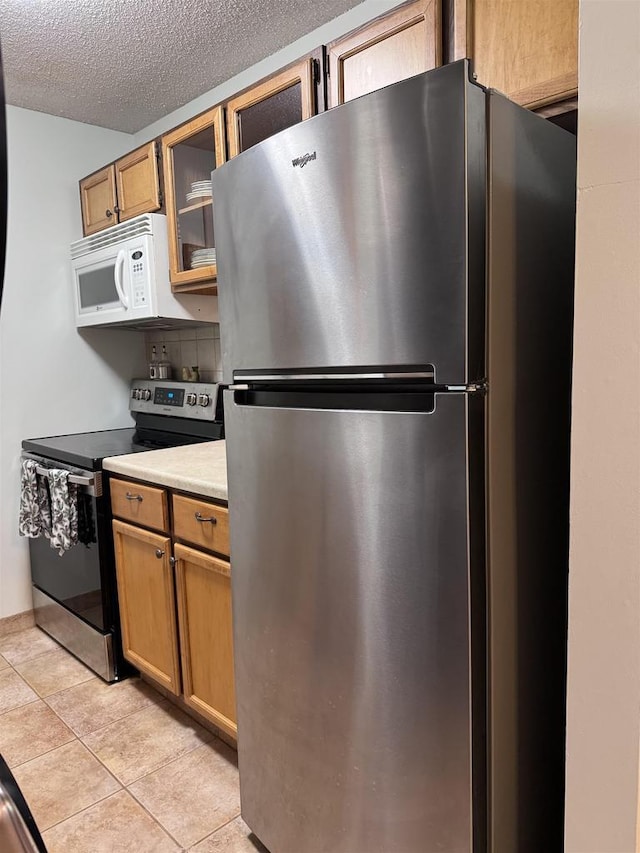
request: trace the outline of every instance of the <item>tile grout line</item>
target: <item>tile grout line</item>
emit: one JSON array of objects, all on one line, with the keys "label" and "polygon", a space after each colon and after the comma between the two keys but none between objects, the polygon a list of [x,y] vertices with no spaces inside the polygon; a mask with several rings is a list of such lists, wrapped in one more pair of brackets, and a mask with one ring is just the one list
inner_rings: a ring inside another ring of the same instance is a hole
[{"label": "tile grout line", "polygon": [[131,789],[131,787],[151,775],[183,759],[185,756],[202,747],[210,745],[214,739],[223,744],[226,748],[231,749],[231,747],[207,729],[204,730],[211,735],[213,739],[200,744],[194,748],[170,760],[124,786],[124,787],[145,812],[177,843],[181,850],[185,850],[190,849],[207,838],[213,835],[241,815],[240,811],[234,816],[192,843],[186,848],[180,846],[180,842],[147,808]]},{"label": "tile grout line", "polygon": [[[198,744],[192,748],[185,751],[179,756],[161,764],[137,778],[126,783],[118,778],[107,766],[89,744],[85,743],[82,737],[88,737],[118,722],[143,711],[147,710],[152,705],[149,705],[131,713],[96,730],[83,736],[77,736],[79,740],[88,750],[114,777],[125,789],[151,774],[184,756],[190,753],[201,746],[205,745],[211,741],[207,741]],[[159,707],[165,704],[170,706],[169,700],[162,700],[161,704],[152,703],[154,707]]]},{"label": "tile grout line", "polygon": [[52,824],[45,829],[38,827],[43,836],[46,832],[75,817],[92,808],[98,804],[111,797],[114,796],[122,791],[126,790],[121,784],[119,789],[101,797],[91,804],[79,810]]},{"label": "tile grout line", "polygon": [[70,744],[75,740],[79,740],[72,731],[73,736],[72,740],[67,741],[63,743],[57,745],[21,762],[17,764],[10,766],[10,770],[18,769],[19,768],[30,762],[49,754],[57,749]]},{"label": "tile grout line", "polygon": [[[206,745],[201,743],[185,751],[175,758],[170,759],[170,760],[155,767],[151,770],[136,778],[127,783],[119,780],[121,785],[125,788],[127,788],[161,769],[179,759],[189,754],[201,746]],[[83,744],[96,758],[101,763],[103,763],[97,754],[86,744],[80,739]]]},{"label": "tile grout line", "polygon": [[144,805],[129,788],[129,786],[124,786],[124,789],[153,821],[177,844],[180,851],[185,849],[174,835],[165,827],[159,821]]},{"label": "tile grout line", "polygon": [[52,829],[62,824],[66,821],[70,820],[88,811],[99,803],[103,802],[111,797],[118,795],[119,793],[126,792],[126,788],[121,785],[120,789],[104,797],[102,797],[92,804],[59,821],[52,825],[42,832],[43,836]]},{"label": "tile grout line", "polygon": [[124,716],[108,723],[90,732],[78,736],[82,741],[84,737],[89,737],[102,731],[110,726],[120,722],[123,720],[142,712],[146,710],[150,707],[161,707],[165,704],[166,700],[162,700],[158,703],[153,702],[146,706],[139,708]]},{"label": "tile grout line", "polygon": [[[152,705],[158,707],[167,700],[162,699],[159,704],[152,700],[149,704],[136,709],[110,722],[82,734],[77,734],[58,712],[47,702],[47,698],[42,698],[48,706],[74,734],[79,739],[84,743],[83,738],[94,734],[116,723],[144,710]],[[71,687],[64,689],[73,689]],[[50,694],[53,695],[60,695],[58,694]],[[59,691],[60,693],[65,691]]]},{"label": "tile grout line", "polygon": [[199,844],[206,839],[212,837],[238,818],[241,817],[241,810],[238,813],[211,832],[206,835],[201,839],[195,842],[195,844]]},{"label": "tile grout line", "polygon": [[23,708],[29,705],[34,704],[39,701],[43,701],[41,697],[36,694],[37,698],[8,709],[4,711],[0,712],[0,720],[5,715],[19,708]]}]

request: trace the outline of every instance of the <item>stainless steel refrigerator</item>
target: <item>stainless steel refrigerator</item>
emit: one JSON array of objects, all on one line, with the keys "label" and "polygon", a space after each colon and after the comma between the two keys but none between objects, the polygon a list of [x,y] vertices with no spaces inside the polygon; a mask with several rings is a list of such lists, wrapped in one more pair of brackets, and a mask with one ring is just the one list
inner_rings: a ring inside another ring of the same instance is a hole
[{"label": "stainless steel refrigerator", "polygon": [[465,60],[401,82],[296,125],[240,155],[213,173],[224,380],[227,443],[240,780],[243,818],[272,853],[417,853],[479,851],[551,853],[562,849],[568,530],[568,481],[575,196],[575,137],[473,82]]}]

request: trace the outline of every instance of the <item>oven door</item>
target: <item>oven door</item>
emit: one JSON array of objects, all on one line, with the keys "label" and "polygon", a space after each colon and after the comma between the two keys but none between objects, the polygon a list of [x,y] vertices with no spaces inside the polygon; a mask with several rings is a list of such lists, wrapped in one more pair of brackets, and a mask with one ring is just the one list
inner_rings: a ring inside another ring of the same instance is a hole
[{"label": "oven door", "polygon": [[129,319],[130,297],[130,290],[127,259],[126,244],[117,244],[87,254],[72,261],[74,282],[76,326],[80,327],[125,321]]},{"label": "oven door", "polygon": [[30,560],[35,619],[37,624],[83,661],[106,680],[113,680],[115,674],[113,641],[118,632],[118,622],[113,555],[107,499],[102,495],[102,472],[86,471],[34,455],[27,454],[39,462],[39,475],[44,476],[49,468],[67,469],[78,486],[78,515],[79,541],[61,555],[51,547],[49,540],[43,536],[29,540]]}]

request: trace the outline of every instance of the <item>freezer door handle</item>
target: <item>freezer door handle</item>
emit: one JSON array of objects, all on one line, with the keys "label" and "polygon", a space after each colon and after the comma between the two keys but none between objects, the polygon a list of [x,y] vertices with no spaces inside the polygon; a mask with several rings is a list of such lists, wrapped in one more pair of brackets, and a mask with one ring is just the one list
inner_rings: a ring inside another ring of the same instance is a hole
[{"label": "freezer door handle", "polygon": [[[285,383],[290,382],[321,381],[325,382],[350,380],[364,382],[385,380],[408,381],[425,381],[429,383],[435,383],[435,368],[431,365],[424,365],[417,367],[409,367],[400,370],[388,369],[384,367],[365,371],[358,370],[354,371],[326,372],[321,371],[316,372],[308,371],[264,373],[249,371],[236,371],[233,378],[242,382],[280,382]],[[232,385],[230,390],[247,390],[240,386]]]}]

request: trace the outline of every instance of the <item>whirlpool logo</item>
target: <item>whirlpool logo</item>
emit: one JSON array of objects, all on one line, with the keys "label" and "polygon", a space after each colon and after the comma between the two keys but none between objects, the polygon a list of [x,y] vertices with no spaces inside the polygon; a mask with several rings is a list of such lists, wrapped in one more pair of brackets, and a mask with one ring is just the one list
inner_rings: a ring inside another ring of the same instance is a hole
[{"label": "whirlpool logo", "polygon": [[306,153],[305,155],[296,158],[292,160],[292,164],[294,167],[298,167],[302,168],[311,161],[316,160],[317,156],[316,151],[312,153]]}]

